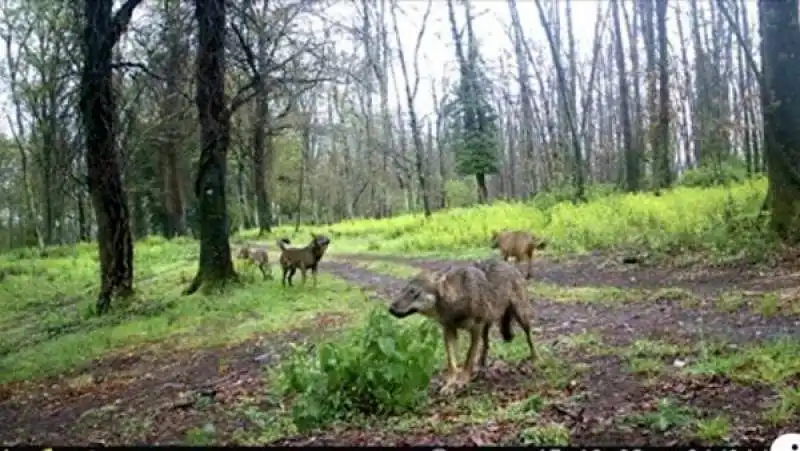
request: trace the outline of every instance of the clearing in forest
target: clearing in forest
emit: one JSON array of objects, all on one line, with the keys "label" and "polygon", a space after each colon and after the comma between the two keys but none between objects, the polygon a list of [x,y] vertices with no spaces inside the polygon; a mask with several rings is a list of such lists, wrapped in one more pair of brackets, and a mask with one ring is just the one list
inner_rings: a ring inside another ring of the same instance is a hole
[{"label": "clearing in forest", "polygon": [[[605,444],[750,443],[772,440],[777,434],[800,429],[800,360],[800,308],[796,299],[800,268],[792,261],[762,266],[715,256],[665,265],[651,248],[638,264],[622,264],[632,250],[572,254],[560,251],[591,244],[559,238],[558,217],[539,229],[554,241],[554,252],[537,255],[528,289],[536,310],[535,337],[544,357],[536,363],[521,362],[528,350],[519,334],[512,343],[493,340],[489,371],[456,396],[442,397],[436,391],[443,362],[441,333],[423,319],[397,322],[385,314],[385,300],[420,268],[442,268],[491,254],[478,231],[460,251],[454,238],[441,234],[436,224],[457,224],[465,235],[491,226],[435,218],[426,226],[408,225],[401,234],[378,222],[331,226],[331,253],[322,261],[319,286],[281,288],[278,280],[264,281],[257,268],[236,262],[244,283],[224,295],[179,295],[195,271],[197,244],[189,240],[143,239],[136,247],[137,294],[131,299],[114,303],[111,314],[97,318],[91,312],[96,285],[96,250],[89,245],[53,249],[45,259],[21,253],[1,259],[3,307],[0,314],[0,419],[6,426],[0,434],[1,443],[210,444],[228,443],[313,445]],[[422,251],[397,251],[410,243],[424,249],[430,240],[444,247],[436,258]],[[365,234],[357,228],[386,227]],[[291,238],[301,244],[308,230]],[[603,231],[603,222],[588,219]]]}]

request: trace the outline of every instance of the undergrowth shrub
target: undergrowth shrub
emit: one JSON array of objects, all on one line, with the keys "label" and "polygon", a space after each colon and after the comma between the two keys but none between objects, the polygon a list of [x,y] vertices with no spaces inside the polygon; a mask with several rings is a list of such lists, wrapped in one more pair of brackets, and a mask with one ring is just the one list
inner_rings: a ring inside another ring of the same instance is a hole
[{"label": "undergrowth shrub", "polygon": [[775,242],[760,211],[766,189],[766,179],[758,178],[735,184],[702,188],[677,187],[657,195],[650,193],[616,194],[611,187],[589,191],[589,202],[576,204],[562,199],[558,193],[540,196],[528,203],[514,203],[498,202],[488,205],[439,211],[427,219],[420,215],[407,215],[381,220],[351,220],[334,225],[330,228],[342,236],[367,241],[369,250],[388,252],[440,252],[485,248],[492,231],[508,228],[528,230],[548,240],[552,250],[566,252],[580,252],[598,249],[634,249],[675,254],[702,251],[726,254],[760,256],[773,247]]},{"label": "undergrowth shrub", "polygon": [[387,314],[384,308],[375,308],[370,314],[364,327],[350,330],[341,339],[320,345],[315,353],[310,353],[305,349],[298,349],[278,367],[273,376],[282,395],[293,399],[292,416],[295,426],[302,431],[312,429],[339,420],[346,420],[356,415],[394,415],[413,410],[421,406],[427,398],[427,390],[432,376],[437,368],[439,333],[434,324],[427,321],[415,321],[399,322]]},{"label": "undergrowth shrub", "polygon": [[[444,252],[485,249],[492,232],[506,228],[527,230],[549,241],[549,249],[558,252],[583,252],[591,250],[622,249],[676,255],[701,252],[723,257],[762,259],[776,248],[778,241],[768,227],[768,216],[760,213],[767,187],[766,178],[761,177],[723,186],[693,187],[681,186],[658,193],[619,193],[611,186],[596,186],[586,190],[587,202],[577,204],[568,199],[569,190],[559,189],[539,195],[527,202],[494,202],[490,205],[440,210],[427,219],[421,214],[409,214],[379,220],[371,219],[348,220],[326,227],[325,232],[358,249],[391,253]],[[731,162],[731,174],[740,170]],[[684,181],[690,185],[693,176],[687,175]],[[739,180],[736,175],[725,180]],[[714,184],[697,181],[698,185]],[[309,228],[300,232],[307,235]]]},{"label": "undergrowth shrub", "polygon": [[678,184],[687,187],[708,187],[733,183],[743,183],[748,177],[746,164],[740,159],[736,158],[732,158],[723,161],[718,164],[710,164],[701,166],[684,172],[680,178]]}]

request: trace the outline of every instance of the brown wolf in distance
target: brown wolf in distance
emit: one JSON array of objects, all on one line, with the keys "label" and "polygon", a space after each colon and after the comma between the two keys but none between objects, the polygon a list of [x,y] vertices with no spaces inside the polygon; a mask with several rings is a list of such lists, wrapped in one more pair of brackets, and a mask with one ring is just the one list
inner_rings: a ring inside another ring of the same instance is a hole
[{"label": "brown wolf in distance", "polygon": [[277,242],[282,252],[279,261],[282,268],[282,285],[285,286],[288,279],[289,286],[292,286],[292,278],[298,269],[301,271],[302,283],[305,287],[307,270],[311,269],[314,287],[317,287],[317,270],[318,264],[324,255],[331,240],[326,235],[318,235],[311,233],[312,240],[309,244],[301,248],[289,247],[288,240],[284,239]]},{"label": "brown wolf in distance", "polygon": [[491,248],[500,250],[503,260],[508,261],[510,257],[514,257],[518,264],[527,261],[527,267],[525,277],[530,278],[532,274],[532,262],[534,250],[540,250],[546,248],[547,244],[545,240],[537,240],[530,232],[515,230],[516,231],[505,230],[492,233],[491,242]]},{"label": "brown wolf in distance", "polygon": [[268,252],[266,248],[245,246],[240,248],[236,258],[239,260],[248,260],[257,265],[265,280],[268,278],[273,279],[271,268],[269,261]]},{"label": "brown wolf in distance", "polygon": [[[521,315],[517,311],[517,306],[498,294],[482,270],[473,266],[450,268],[441,272],[422,271],[409,281],[406,285],[394,298],[389,308],[389,313],[398,318],[404,318],[417,312],[438,321],[442,326],[446,354],[447,372],[446,381],[441,390],[443,394],[451,394],[459,387],[467,383],[473,376],[479,353],[484,354],[480,344],[485,338],[491,325],[501,321],[501,331],[506,342],[513,339],[511,321]],[[459,329],[468,330],[471,339],[470,346],[463,366],[459,368],[455,351]]]}]

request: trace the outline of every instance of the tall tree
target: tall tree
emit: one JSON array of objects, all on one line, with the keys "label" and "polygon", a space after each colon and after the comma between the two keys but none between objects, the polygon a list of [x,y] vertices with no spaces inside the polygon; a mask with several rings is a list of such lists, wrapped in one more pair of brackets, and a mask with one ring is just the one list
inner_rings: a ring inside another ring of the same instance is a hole
[{"label": "tall tree", "polygon": [[761,48],[766,99],[762,99],[766,155],[769,180],[768,196],[773,228],[781,237],[791,242],[798,242],[800,238],[800,86],[797,82],[800,78],[800,31],[798,27],[798,0],[781,1],[759,0],[758,6],[762,41]]},{"label": "tall tree", "polygon": [[226,9],[225,0],[195,0],[195,15],[198,25],[198,43],[196,69],[196,103],[201,125],[201,152],[197,177],[195,183],[195,193],[199,201],[200,231],[200,252],[198,273],[184,294],[191,294],[197,291],[204,283],[211,286],[220,285],[236,277],[231,257],[229,239],[229,222],[226,197],[227,152],[230,141],[230,110],[226,104],[225,91],[225,55]]},{"label": "tall tree", "polygon": [[98,243],[100,264],[101,288],[97,303],[97,313],[101,314],[108,310],[113,295],[127,296],[133,292],[133,257],[134,253],[129,211],[126,194],[123,188],[114,132],[115,128],[116,106],[114,95],[112,91],[113,49],[130,20],[134,10],[142,0],[128,0],[112,18],[112,2],[104,0],[85,0],[84,7],[85,28],[83,33],[84,61],[80,84],[80,106],[85,132],[87,149],[88,185],[93,202],[98,225]]},{"label": "tall tree", "polygon": [[626,74],[624,48],[622,42],[622,31],[620,17],[620,11],[619,0],[612,0],[613,17],[615,32],[615,50],[616,64],[618,75],[620,102],[620,111],[622,127],[625,161],[625,188],[629,191],[635,191],[639,190],[640,184],[640,175],[639,152],[634,146],[630,113],[628,90],[628,84]]},{"label": "tall tree", "polygon": [[488,98],[488,81],[481,65],[477,40],[475,36],[469,0],[464,2],[466,13],[466,31],[467,41],[465,46],[455,18],[453,0],[448,0],[448,8],[450,24],[460,70],[460,78],[456,99],[456,106],[460,120],[458,136],[459,142],[456,151],[456,165],[459,172],[464,175],[474,175],[476,180],[479,202],[488,202],[488,192],[486,176],[497,172],[497,159],[498,137],[494,110]]},{"label": "tall tree", "polygon": [[513,32],[513,43],[517,69],[517,75],[520,92],[521,114],[523,123],[519,130],[525,157],[524,174],[527,184],[524,195],[527,196],[536,192],[538,188],[536,176],[536,160],[535,155],[534,130],[533,93],[529,78],[529,68],[528,55],[530,51],[527,43],[519,13],[516,0],[508,0],[508,4]]},{"label": "tall tree", "polygon": [[658,106],[657,123],[655,130],[653,143],[654,161],[654,172],[656,179],[656,187],[665,188],[671,185],[673,176],[671,167],[670,140],[670,106],[669,83],[669,69],[668,58],[669,44],[667,32],[667,0],[653,0],[655,4],[655,9],[657,28],[658,52]]},{"label": "tall tree", "polygon": [[[583,154],[579,137],[575,118],[569,108],[562,108],[564,115],[564,121],[567,125],[571,139],[573,151],[573,176],[575,191],[574,198],[579,201],[585,200],[585,178],[583,164]],[[560,98],[564,98],[565,94],[569,92],[567,77],[561,61],[557,33],[554,33],[548,21],[543,7],[540,0],[535,0],[535,3],[540,22],[545,32],[550,50],[555,72]]]},{"label": "tall tree", "polygon": [[181,91],[184,71],[184,62],[187,58],[188,48],[181,16],[181,3],[177,0],[164,0],[163,10],[166,17],[164,31],[164,40],[166,44],[165,90],[161,107],[168,126],[164,128],[164,143],[159,152],[160,188],[159,192],[163,211],[163,233],[168,238],[186,234],[185,201],[184,190],[180,173],[181,157],[186,131],[181,125],[184,108],[184,98]]},{"label": "tall tree", "polygon": [[426,217],[431,217],[430,191],[428,185],[427,168],[424,163],[426,159],[424,154],[425,148],[422,137],[422,131],[419,122],[415,103],[420,81],[419,55],[432,5],[432,0],[428,0],[421,27],[418,33],[412,58],[414,74],[414,81],[412,82],[408,72],[403,45],[401,41],[397,17],[397,5],[393,3],[391,12],[397,45],[398,56],[400,63],[401,72],[403,76],[405,92],[412,137],[415,151],[414,164],[420,189],[424,213]]}]

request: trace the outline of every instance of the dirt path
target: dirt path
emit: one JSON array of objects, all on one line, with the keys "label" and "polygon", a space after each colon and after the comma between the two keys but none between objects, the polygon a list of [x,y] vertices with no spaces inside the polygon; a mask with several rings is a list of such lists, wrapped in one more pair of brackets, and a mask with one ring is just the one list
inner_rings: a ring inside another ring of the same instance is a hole
[{"label": "dirt path", "polygon": [[44,443],[77,445],[98,444],[148,444],[181,443],[187,429],[212,418],[220,434],[231,433],[240,426],[227,420],[224,410],[243,396],[254,396],[263,390],[264,367],[278,361],[288,348],[289,343],[296,343],[318,335],[341,322],[342,318],[334,314],[318,316],[310,322],[311,326],[284,333],[264,335],[234,346],[195,350],[156,350],[139,353],[135,351],[102,359],[62,375],[39,380],[7,384],[0,388],[0,444],[40,444]]},{"label": "dirt path", "polygon": [[[730,290],[767,291],[800,286],[800,260],[793,259],[775,267],[765,267],[736,263],[728,265],[712,266],[702,263],[673,267],[624,264],[621,257],[599,253],[594,253],[557,261],[546,257],[536,257],[532,265],[533,277],[539,281],[564,286],[613,286],[623,288],[641,288],[648,289],[668,287],[688,289],[700,295],[715,295]],[[409,265],[421,268],[440,269],[454,265],[466,265],[469,260],[453,260],[370,254],[338,254],[337,258],[346,261],[383,261]]]},{"label": "dirt path", "polygon": [[[649,299],[621,305],[563,303],[540,298],[533,298],[537,314],[536,323],[547,337],[585,332],[602,333],[611,343],[623,345],[640,338],[658,339],[668,336],[683,342],[721,338],[733,343],[746,343],[754,340],[793,335],[800,336],[800,316],[776,316],[765,318],[743,309],[735,312],[721,312],[708,308],[688,308],[669,299]],[[387,296],[402,287],[403,281],[391,276],[379,274],[343,261],[324,262],[323,270]],[[585,282],[602,280],[602,274],[588,272],[586,263],[547,269],[549,280],[554,283],[568,283],[580,278]],[[411,262],[416,266],[434,269],[466,264],[462,261],[397,260],[395,261]],[[662,279],[665,284],[655,285],[656,279],[651,276],[640,277],[630,276],[639,281],[645,280],[649,288],[660,288],[674,283],[667,279]],[[701,280],[696,291],[702,292],[712,286],[722,290],[722,286]],[[725,289],[732,289],[732,285],[726,285]]]}]

